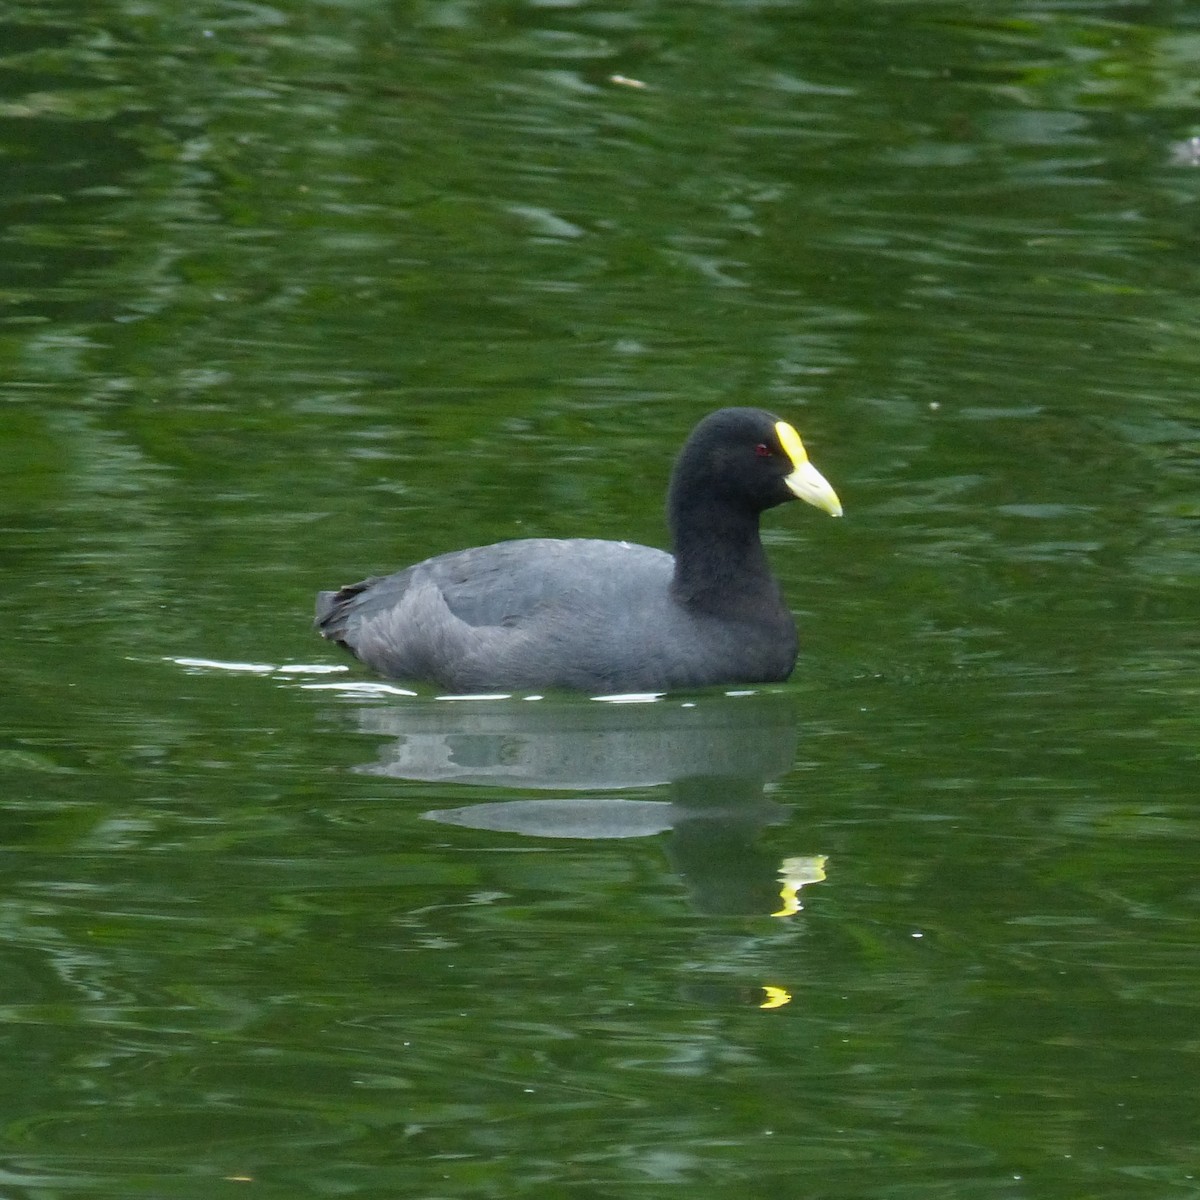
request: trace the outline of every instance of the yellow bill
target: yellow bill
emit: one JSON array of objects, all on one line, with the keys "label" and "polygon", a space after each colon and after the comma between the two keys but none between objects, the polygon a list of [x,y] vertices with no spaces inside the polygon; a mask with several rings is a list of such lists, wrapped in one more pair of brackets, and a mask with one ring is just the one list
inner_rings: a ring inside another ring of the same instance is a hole
[{"label": "yellow bill", "polygon": [[779,442],[791,461],[794,469],[785,479],[785,484],[796,497],[836,517],[841,516],[843,512],[841,503],[835,491],[826,479],[810,462],[799,434],[790,424],[784,421],[778,421],[775,427]]}]

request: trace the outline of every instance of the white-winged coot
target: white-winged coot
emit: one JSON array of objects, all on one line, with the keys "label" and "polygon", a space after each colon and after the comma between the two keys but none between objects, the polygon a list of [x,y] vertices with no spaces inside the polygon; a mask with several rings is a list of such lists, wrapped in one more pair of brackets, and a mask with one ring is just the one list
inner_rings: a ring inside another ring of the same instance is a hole
[{"label": "white-winged coot", "polygon": [[673,553],[625,542],[591,539],[521,539],[441,554],[395,573],[318,594],[315,625],[325,638],[335,641],[385,677],[433,683],[455,691],[569,689],[600,693],[661,691],[724,684],[781,681],[792,672],[797,652],[796,628],[758,536],[761,512],[797,498],[838,517],[843,512],[835,491],[810,462],[796,429],[776,416],[755,408],[724,408],[705,417],[693,428],[676,461],[666,498]]}]

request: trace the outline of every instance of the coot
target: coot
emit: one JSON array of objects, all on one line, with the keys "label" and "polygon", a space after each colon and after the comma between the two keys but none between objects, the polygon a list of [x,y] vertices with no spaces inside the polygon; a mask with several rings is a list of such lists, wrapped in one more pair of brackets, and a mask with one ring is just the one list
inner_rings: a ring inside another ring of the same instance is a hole
[{"label": "coot", "polygon": [[674,553],[625,542],[590,539],[521,539],[442,554],[387,576],[370,578],[317,596],[315,628],[385,677],[434,683],[457,692],[570,688],[595,693],[659,691],[719,684],[780,681],[790,674],[798,652],[795,625],[771,570],[759,537],[759,513],[797,497],[837,517],[843,510],[832,487],[810,462],[796,429],[776,416],[755,408],[724,408],[705,417],[692,431],[677,458],[668,491],[666,508]]}]

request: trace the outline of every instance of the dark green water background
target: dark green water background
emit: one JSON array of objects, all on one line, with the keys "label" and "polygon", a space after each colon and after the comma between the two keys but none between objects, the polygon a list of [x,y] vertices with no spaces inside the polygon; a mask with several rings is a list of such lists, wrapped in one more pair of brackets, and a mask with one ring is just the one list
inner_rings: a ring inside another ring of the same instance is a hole
[{"label": "dark green water background", "polygon": [[[1200,991],[1197,777],[1200,766],[1200,166],[1200,15],[1193,4],[645,3],[45,1],[0,9],[0,1195],[6,1200],[248,1197],[963,1200],[1164,1200],[1200,1196]],[[454,701],[384,692],[308,629],[312,592],[456,546],[513,536],[580,534],[662,542],[661,498],[674,449],[697,416],[725,403],[759,403],[794,420],[848,510],[841,523],[799,506],[769,515],[769,549],[803,628],[802,662],[790,684],[751,696],[672,696],[651,705],[545,700]],[[780,872],[827,855],[798,912],[780,917]]]}]

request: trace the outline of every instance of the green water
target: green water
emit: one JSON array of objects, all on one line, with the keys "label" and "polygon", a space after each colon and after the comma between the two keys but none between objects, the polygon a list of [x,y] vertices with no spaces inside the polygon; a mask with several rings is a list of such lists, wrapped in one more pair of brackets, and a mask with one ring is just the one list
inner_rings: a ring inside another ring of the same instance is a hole
[{"label": "green water", "polygon": [[[7,1200],[346,1196],[382,1199],[828,1196],[854,1200],[1162,1200],[1200,1196],[1198,761],[1200,171],[1185,140],[1200,132],[1200,18],[1185,6],[873,4],[67,3],[10,5],[0,16],[0,679],[0,1194]],[[802,660],[790,684],[751,695],[696,694],[641,705],[557,699],[448,700],[384,689],[309,630],[313,592],[450,548],[504,537],[576,534],[662,542],[661,494],[676,446],[698,415],[725,403],[759,403],[794,421],[848,509],[841,523],[799,506],[768,516],[768,548],[802,627]]]}]

